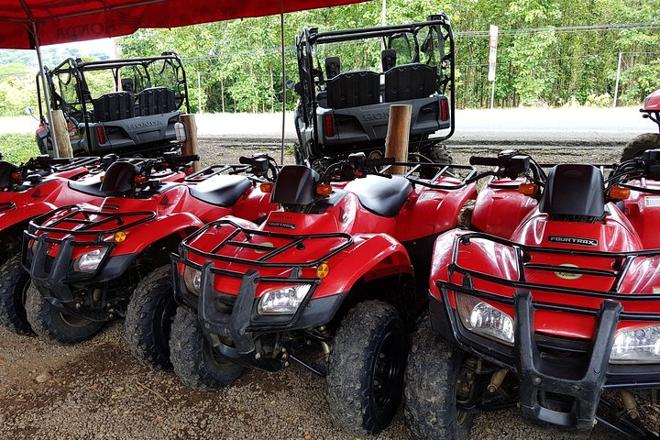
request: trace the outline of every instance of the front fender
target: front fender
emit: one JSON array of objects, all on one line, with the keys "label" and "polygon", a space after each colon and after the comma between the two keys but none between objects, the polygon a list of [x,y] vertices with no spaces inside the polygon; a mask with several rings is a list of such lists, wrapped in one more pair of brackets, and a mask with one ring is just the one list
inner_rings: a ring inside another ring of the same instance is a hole
[{"label": "front fender", "polygon": [[19,224],[24,223],[34,218],[48,214],[57,208],[53,203],[41,202],[17,206],[0,213],[0,232]]},{"label": "front fender", "polygon": [[205,224],[195,216],[188,213],[177,213],[160,217],[148,222],[137,225],[125,231],[126,235],[126,240],[116,245],[113,251],[113,256],[117,256],[131,254],[137,255],[141,253],[149,246],[169,236],[178,234],[182,239]]},{"label": "front fender", "polygon": [[353,245],[331,258],[327,263],[329,267],[329,273],[320,283],[311,299],[318,299],[350,291],[357,282],[362,279],[369,281],[397,274],[413,274],[413,269],[409,255],[403,245],[388,235],[384,234],[355,235]]}]

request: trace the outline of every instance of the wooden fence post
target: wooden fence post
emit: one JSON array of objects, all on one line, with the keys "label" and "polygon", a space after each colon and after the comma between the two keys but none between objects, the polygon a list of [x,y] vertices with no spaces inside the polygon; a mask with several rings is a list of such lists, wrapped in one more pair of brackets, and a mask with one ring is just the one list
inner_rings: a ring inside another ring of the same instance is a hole
[{"label": "wooden fence post", "polygon": [[[394,104],[390,106],[388,129],[386,140],[385,153],[386,158],[394,158],[398,162],[407,162],[408,158],[409,141],[412,113],[412,106],[405,104]],[[396,174],[401,175],[406,173],[406,167],[398,166],[390,168],[390,174]]]},{"label": "wooden fence post", "polygon": [[55,136],[57,145],[57,157],[62,158],[69,158],[73,157],[73,152],[69,136],[67,124],[62,110],[52,110],[52,120],[50,126]]},{"label": "wooden fence post", "polygon": [[[186,140],[182,147],[182,155],[199,155],[198,149],[197,128],[194,114],[185,114],[180,116],[180,122],[185,126],[186,136]],[[195,161],[193,164],[193,168],[195,172],[200,170],[201,166],[199,161]]]}]

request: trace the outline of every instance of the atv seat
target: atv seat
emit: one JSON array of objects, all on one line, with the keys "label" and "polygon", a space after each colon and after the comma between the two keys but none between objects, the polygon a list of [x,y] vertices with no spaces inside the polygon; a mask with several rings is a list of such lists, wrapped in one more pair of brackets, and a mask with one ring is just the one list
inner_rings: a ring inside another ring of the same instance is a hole
[{"label": "atv seat", "polygon": [[81,193],[99,197],[105,197],[109,195],[100,189],[102,183],[100,179],[86,179],[83,182],[71,181],[70,180],[68,184],[70,188],[76,191]]},{"label": "atv seat", "polygon": [[250,188],[252,184],[248,178],[244,176],[230,175],[216,175],[194,186],[190,186],[190,194],[195,198],[209,204],[224,207],[229,207],[235,204],[240,197]]},{"label": "atv seat", "polygon": [[422,98],[426,98],[437,92],[437,67],[418,63],[397,66],[385,72],[385,102],[392,102],[416,99]]},{"label": "atv seat", "polygon": [[552,216],[574,221],[592,221],[603,217],[605,212],[604,185],[603,175],[597,167],[590,165],[561,164],[554,167],[548,174],[547,185],[539,206],[540,211]]},{"label": "atv seat", "polygon": [[342,73],[327,81],[327,103],[329,108],[335,109],[348,108],[369,105],[379,103],[380,99],[380,74],[370,71],[357,71],[353,72]]},{"label": "atv seat", "polygon": [[398,176],[392,176],[391,178],[369,175],[367,177],[353,180],[344,189],[355,194],[364,208],[380,216],[389,217],[395,216],[399,212],[412,190],[412,185],[408,179]]},{"label": "atv seat", "polygon": [[134,115],[134,94],[127,92],[116,92],[103,95],[98,98],[93,100],[94,117],[99,122],[108,122],[132,118]]},{"label": "atv seat", "polygon": [[138,114],[141,116],[146,116],[162,114],[176,111],[175,94],[174,90],[163,87],[154,87],[143,90],[137,95],[138,109]]}]

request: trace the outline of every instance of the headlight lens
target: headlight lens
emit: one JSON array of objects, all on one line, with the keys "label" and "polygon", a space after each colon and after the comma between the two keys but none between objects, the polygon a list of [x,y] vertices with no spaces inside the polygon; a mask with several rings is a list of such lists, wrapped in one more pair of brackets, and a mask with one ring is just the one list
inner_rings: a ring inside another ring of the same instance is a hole
[{"label": "headlight lens", "polygon": [[304,300],[311,287],[308,283],[275,290],[268,291],[262,296],[258,306],[258,313],[261,315],[280,315],[278,314],[288,315],[296,313],[300,305]]},{"label": "headlight lens", "polygon": [[96,270],[103,259],[107,251],[107,248],[99,248],[101,249],[96,249],[82,255],[74,262],[74,269],[79,272],[93,272]]},{"label": "headlight lens", "polygon": [[610,357],[610,362],[614,364],[639,363],[660,363],[660,325],[646,327],[625,329],[621,330],[616,333],[614,342]]},{"label": "headlight lens", "polygon": [[185,266],[184,273],[184,281],[185,285],[189,292],[193,293],[195,295],[199,295],[201,292],[201,271],[189,266]]},{"label": "headlight lens", "polygon": [[487,303],[468,295],[457,294],[457,306],[459,315],[465,327],[474,333],[512,345],[514,342],[514,329],[513,320],[510,316]]}]

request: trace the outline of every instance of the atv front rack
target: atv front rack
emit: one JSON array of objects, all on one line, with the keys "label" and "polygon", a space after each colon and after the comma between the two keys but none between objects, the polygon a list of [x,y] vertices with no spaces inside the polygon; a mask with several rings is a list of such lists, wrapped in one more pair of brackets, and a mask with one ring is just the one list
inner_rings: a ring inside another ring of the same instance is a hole
[{"label": "atv front rack", "polygon": [[[466,233],[454,241],[452,260],[448,267],[450,281],[436,282],[442,296],[442,303],[433,298],[430,305],[435,327],[453,340],[464,350],[502,367],[516,371],[520,382],[519,397],[521,410],[526,417],[564,427],[590,430],[593,425],[603,389],[635,389],[660,388],[660,372],[658,365],[640,364],[610,364],[610,357],[618,322],[623,321],[648,322],[660,322],[660,295],[619,291],[622,281],[635,258],[654,257],[660,255],[660,249],[613,253],[527,246],[482,233]],[[459,294],[477,298],[492,304],[498,303],[513,308],[514,317],[514,341],[512,345],[471,332],[466,328],[452,303]],[[475,239],[486,240],[511,248],[514,252],[519,276],[517,280],[507,280],[476,270],[465,268],[459,262],[459,251]],[[572,315],[591,316],[595,318],[595,331],[593,339],[588,341],[547,335],[535,332],[534,317],[537,310],[565,313],[567,318]],[[614,281],[609,291],[600,291],[528,282],[525,278],[525,269],[610,278]],[[588,257],[596,259],[605,258],[617,261],[612,270],[530,263],[526,258],[533,253]],[[533,292],[548,292],[565,297],[588,297],[602,300],[598,308],[583,307],[534,298]],[[554,399],[572,399],[573,405],[571,411],[562,411],[546,403]],[[500,286],[510,294],[492,292],[498,287],[490,287],[489,290],[475,288],[477,280],[490,286]],[[456,274],[463,276],[460,282],[451,281]],[[627,310],[634,303],[636,310]],[[443,315],[447,320],[436,320]]]},{"label": "atv front rack", "polygon": [[[30,221],[25,234],[29,239],[36,239],[45,234],[44,241],[51,243],[61,243],[67,239],[74,238],[72,244],[86,246],[107,244],[106,238],[111,234],[122,231],[152,220],[156,217],[156,213],[152,211],[120,212],[106,212],[81,208],[75,205],[70,205],[58,209]],[[47,226],[43,225],[47,220],[57,216],[61,216]],[[76,241],[75,237],[91,237],[91,239],[82,241]],[[61,235],[68,238],[52,238],[51,234]],[[71,229],[63,226],[80,226],[76,229]],[[111,227],[103,227],[109,224],[115,224]],[[90,218],[95,215],[94,221]]]},{"label": "atv front rack", "polygon": [[[184,259],[188,252],[195,254],[209,260],[240,264],[258,268],[312,268],[316,267],[352,244],[354,240],[350,234],[340,233],[310,234],[298,235],[278,233],[246,228],[230,220],[221,220],[208,224],[185,239],[181,244],[182,255]],[[330,239],[338,239],[342,242],[320,257],[312,260],[293,262],[275,262],[269,261],[288,250],[303,246],[311,240],[327,240]],[[189,244],[212,228],[218,229],[224,227],[230,227],[234,229],[230,234],[210,251],[205,252],[195,248]],[[245,248],[263,251],[263,255],[257,259],[248,259],[223,255],[219,255],[219,252],[228,247]],[[256,236],[285,240],[286,244],[279,247],[272,247],[251,243],[250,239]],[[237,240],[241,234],[245,237],[244,241]]]},{"label": "atv front rack", "polygon": [[251,165],[215,165],[209,166],[188,176],[184,181],[190,183],[200,183],[212,177],[222,174],[237,174],[248,173],[251,169]]}]

